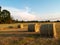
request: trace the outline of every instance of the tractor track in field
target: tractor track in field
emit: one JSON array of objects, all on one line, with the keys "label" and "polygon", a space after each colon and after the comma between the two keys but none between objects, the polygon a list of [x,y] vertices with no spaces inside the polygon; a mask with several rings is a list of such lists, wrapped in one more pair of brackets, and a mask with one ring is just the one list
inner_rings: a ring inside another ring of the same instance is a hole
[{"label": "tractor track in field", "polygon": [[36,36],[40,35],[40,33],[32,32],[25,32],[13,31],[0,31],[0,36],[4,37],[13,36],[17,37],[21,37],[28,36],[26,37],[31,36]]}]

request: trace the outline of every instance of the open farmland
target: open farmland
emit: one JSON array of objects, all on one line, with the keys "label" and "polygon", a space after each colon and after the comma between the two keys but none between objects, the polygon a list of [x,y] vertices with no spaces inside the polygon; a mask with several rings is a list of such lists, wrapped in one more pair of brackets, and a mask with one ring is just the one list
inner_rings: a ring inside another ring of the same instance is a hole
[{"label": "open farmland", "polygon": [[[57,23],[53,22],[49,22],[45,23],[21,23],[9,24],[0,24],[0,34],[5,34],[3,33],[8,34],[36,34],[34,33],[39,34],[40,34],[44,36],[46,35],[49,36],[47,35],[52,36],[50,35],[55,36],[54,34],[56,33],[56,36],[59,37],[58,35],[59,35],[59,30],[60,28],[59,29],[60,24],[59,26],[60,23],[55,22]],[[54,32],[54,30],[55,30],[55,31]],[[57,33],[58,33],[58,34],[57,34]]]},{"label": "open farmland", "polygon": [[[16,23],[16,24],[0,24],[0,29],[2,29],[0,30],[0,43],[1,45],[60,45],[60,31],[59,30],[60,30],[60,23],[55,22],[55,30],[56,30],[56,35],[58,37],[58,39],[56,39],[54,37],[53,38],[49,38],[49,37],[41,37],[40,33],[47,35],[45,34],[46,33],[46,29],[48,29],[47,27],[47,25],[44,24],[52,24],[52,22],[51,23]],[[39,28],[40,30],[43,30],[43,32],[41,31],[39,32],[39,31],[38,32],[36,31],[36,32],[28,32],[27,28],[28,29],[28,26],[27,26],[29,24],[31,25],[31,24],[37,24],[38,26],[37,26],[37,30],[38,30],[38,27],[41,27]],[[24,25],[24,26],[21,26],[20,27],[18,25]],[[51,33],[52,35],[54,35],[54,33]],[[21,31],[22,29],[23,31]],[[49,29],[50,29],[50,26]],[[39,25],[41,25],[39,26]],[[12,27],[11,27],[12,26]],[[25,27],[25,28],[24,27]],[[54,27],[53,28],[54,28]],[[45,29],[46,28],[46,29]],[[25,29],[26,29],[26,30]],[[45,32],[45,33],[44,33]]]}]

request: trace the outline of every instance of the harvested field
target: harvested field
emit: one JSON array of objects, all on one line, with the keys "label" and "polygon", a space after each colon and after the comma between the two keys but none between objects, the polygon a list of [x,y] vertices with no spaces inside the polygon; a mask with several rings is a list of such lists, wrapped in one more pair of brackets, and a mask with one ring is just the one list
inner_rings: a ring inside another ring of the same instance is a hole
[{"label": "harvested field", "polygon": [[[1,45],[60,45],[60,23],[55,23],[56,34],[57,34],[58,39],[52,38],[51,37],[46,37],[44,36],[44,37],[41,37],[41,33],[43,34],[46,34],[47,31],[46,29],[51,30],[51,29],[53,30],[52,28],[49,28],[49,29],[47,28],[47,26],[41,24],[52,24],[52,23],[38,23],[41,26],[42,25],[42,28],[40,28],[41,32],[28,32],[28,30],[24,31],[25,29],[24,27],[27,27],[26,24],[28,25],[28,23],[24,23],[22,25],[25,24],[24,26],[22,26],[22,28],[21,28],[18,26],[19,28],[17,28],[17,25],[20,25],[20,23],[17,24],[0,24],[0,29],[3,28],[3,30],[0,30],[0,43]],[[7,30],[4,31],[4,29],[5,27],[13,26],[9,28],[6,28]],[[54,34],[54,33],[51,33],[51,34]],[[46,29],[45,28],[46,27]],[[42,31],[42,30],[44,30]],[[33,23],[34,24],[34,23]],[[38,28],[38,27],[37,27]],[[27,29],[27,28],[26,28]],[[38,29],[37,29],[38,30]],[[13,31],[12,31],[13,30]],[[23,32],[22,31],[23,31]],[[49,31],[50,32],[50,31]],[[50,34],[50,33],[49,33]]]},{"label": "harvested field", "polygon": [[60,43],[60,40],[56,40],[52,38],[41,38],[29,37],[0,37],[0,45],[60,45],[59,41]]}]

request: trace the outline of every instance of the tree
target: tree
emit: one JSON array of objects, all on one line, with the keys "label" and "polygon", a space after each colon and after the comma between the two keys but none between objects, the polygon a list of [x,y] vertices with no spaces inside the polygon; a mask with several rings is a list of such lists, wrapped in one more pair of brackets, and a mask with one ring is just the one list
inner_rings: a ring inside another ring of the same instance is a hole
[{"label": "tree", "polygon": [[1,13],[2,19],[3,17],[4,22],[9,23],[10,23],[12,19],[10,15],[10,12],[7,10],[3,10]]},{"label": "tree", "polygon": [[1,22],[1,5],[0,7],[0,24]]},{"label": "tree", "polygon": [[1,12],[1,6],[0,8],[0,23],[11,23],[12,21],[12,19],[10,15],[11,15],[9,11],[7,10],[2,10]]},{"label": "tree", "polygon": [[1,5],[0,7],[0,15],[1,13]]},{"label": "tree", "polygon": [[60,22],[60,20],[55,21],[58,22]]}]

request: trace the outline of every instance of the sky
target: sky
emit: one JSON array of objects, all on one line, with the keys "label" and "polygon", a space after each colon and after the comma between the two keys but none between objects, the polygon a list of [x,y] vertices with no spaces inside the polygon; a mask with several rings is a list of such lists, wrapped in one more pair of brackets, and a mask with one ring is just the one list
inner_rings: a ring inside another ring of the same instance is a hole
[{"label": "sky", "polygon": [[29,20],[27,21],[34,20],[60,20],[60,0],[0,0],[0,5],[2,8],[2,10],[5,9],[10,11],[11,12],[11,16],[15,19],[22,20],[26,20],[24,21]]}]

